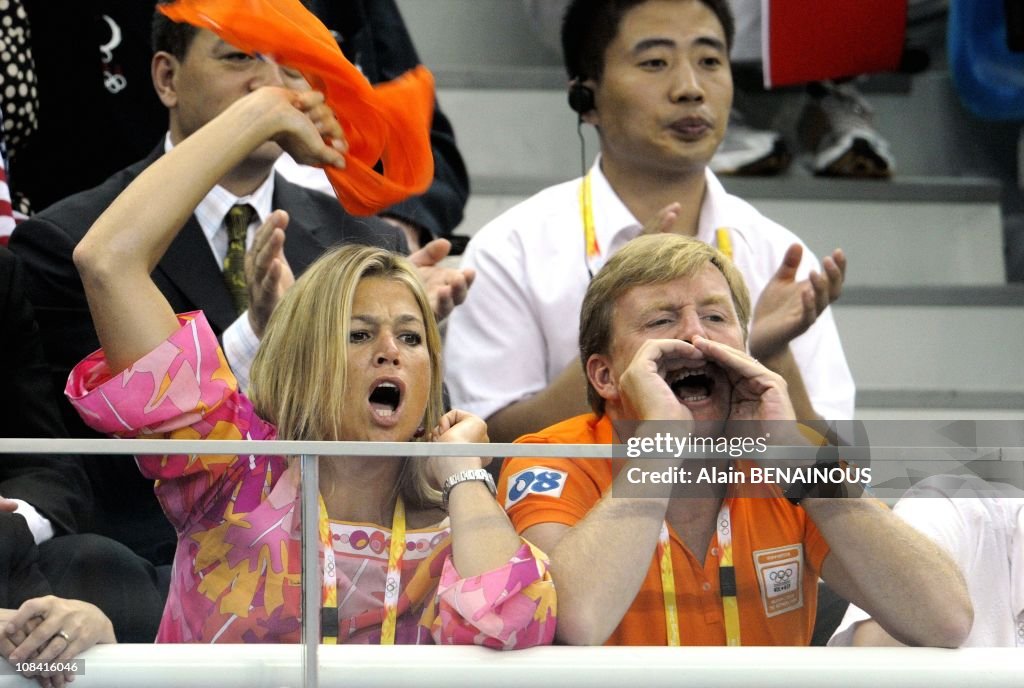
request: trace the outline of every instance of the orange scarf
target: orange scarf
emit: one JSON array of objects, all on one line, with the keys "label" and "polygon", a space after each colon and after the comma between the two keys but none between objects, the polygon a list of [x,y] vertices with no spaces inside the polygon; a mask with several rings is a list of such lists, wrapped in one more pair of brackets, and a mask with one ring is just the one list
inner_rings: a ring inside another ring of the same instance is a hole
[{"label": "orange scarf", "polygon": [[[238,49],[270,58],[280,64],[299,71],[314,88],[323,92],[344,131],[349,147],[346,157],[346,170],[325,169],[342,205],[353,215],[371,215],[427,189],[433,179],[433,160],[429,137],[434,103],[433,76],[422,64],[393,81],[374,86],[346,59],[328,29],[296,0],[177,0],[158,9],[171,19],[208,29]],[[378,161],[382,163],[383,174],[373,170]]]}]

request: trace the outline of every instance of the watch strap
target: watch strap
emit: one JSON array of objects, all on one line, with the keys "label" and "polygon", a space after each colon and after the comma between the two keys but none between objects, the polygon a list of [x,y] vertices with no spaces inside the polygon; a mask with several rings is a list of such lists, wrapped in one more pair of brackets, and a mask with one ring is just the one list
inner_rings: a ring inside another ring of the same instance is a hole
[{"label": "watch strap", "polygon": [[464,482],[473,481],[480,481],[485,483],[492,496],[496,496],[496,487],[492,477],[488,471],[481,468],[460,471],[448,477],[445,481],[442,488],[442,508],[445,513],[448,513],[450,491],[457,485]]},{"label": "watch strap", "polygon": [[[819,480],[814,480],[810,482],[796,482],[788,486],[782,495],[794,505],[799,506],[805,498],[840,498],[850,496],[853,484],[837,482],[823,482]],[[837,461],[818,461],[813,468],[828,471],[835,469],[846,470],[850,465],[844,460]]]}]

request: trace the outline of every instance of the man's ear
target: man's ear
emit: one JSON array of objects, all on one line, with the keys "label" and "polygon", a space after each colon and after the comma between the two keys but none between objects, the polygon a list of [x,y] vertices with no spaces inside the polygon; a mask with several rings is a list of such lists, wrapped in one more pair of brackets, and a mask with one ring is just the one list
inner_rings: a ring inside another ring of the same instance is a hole
[{"label": "man's ear", "polygon": [[588,111],[582,115],[582,120],[587,123],[595,127],[599,127],[599,113],[597,105],[597,94],[598,86],[595,80],[588,78],[581,84],[589,89],[592,95],[593,107]]},{"label": "man's ear", "polygon": [[171,54],[164,51],[157,51],[151,61],[151,76],[155,91],[163,104],[168,108],[174,108],[177,103],[176,76],[180,66],[178,59]]},{"label": "man's ear", "polygon": [[591,354],[586,363],[586,372],[589,383],[601,398],[607,401],[617,401],[619,397],[617,378],[612,370],[610,358],[603,354]]}]

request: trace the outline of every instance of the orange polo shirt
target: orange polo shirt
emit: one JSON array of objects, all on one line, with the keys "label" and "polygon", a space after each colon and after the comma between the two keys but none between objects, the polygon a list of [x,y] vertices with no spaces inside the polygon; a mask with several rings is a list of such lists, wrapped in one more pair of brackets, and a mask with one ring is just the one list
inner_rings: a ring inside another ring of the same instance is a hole
[{"label": "orange polo shirt", "polygon": [[[830,548],[803,510],[782,498],[738,498],[727,495],[733,529],[733,557],[736,579],[742,645],[808,645],[813,633],[819,572]],[[498,488],[498,496],[520,534],[534,525],[551,522],[574,526],[610,489],[614,478],[611,459],[543,459],[517,458],[504,461]],[[684,645],[726,645],[726,637],[719,583],[718,536],[713,535],[703,562],[692,554],[670,527],[670,545],[675,582],[681,640]],[[637,596],[606,644],[613,645],[666,645],[667,632],[661,581],[656,552],[652,552],[646,574]],[[537,433],[519,438],[518,443],[559,444],[612,444],[611,420],[589,414],[564,421]]]}]

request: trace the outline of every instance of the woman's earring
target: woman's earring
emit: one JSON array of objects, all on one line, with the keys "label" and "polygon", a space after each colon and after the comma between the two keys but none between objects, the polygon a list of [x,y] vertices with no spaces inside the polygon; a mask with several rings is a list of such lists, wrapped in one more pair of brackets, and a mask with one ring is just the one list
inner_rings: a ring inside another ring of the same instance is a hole
[{"label": "woman's earring", "polygon": [[425,427],[424,425],[420,425],[414,434],[414,438],[418,439],[424,437],[426,433]]}]

